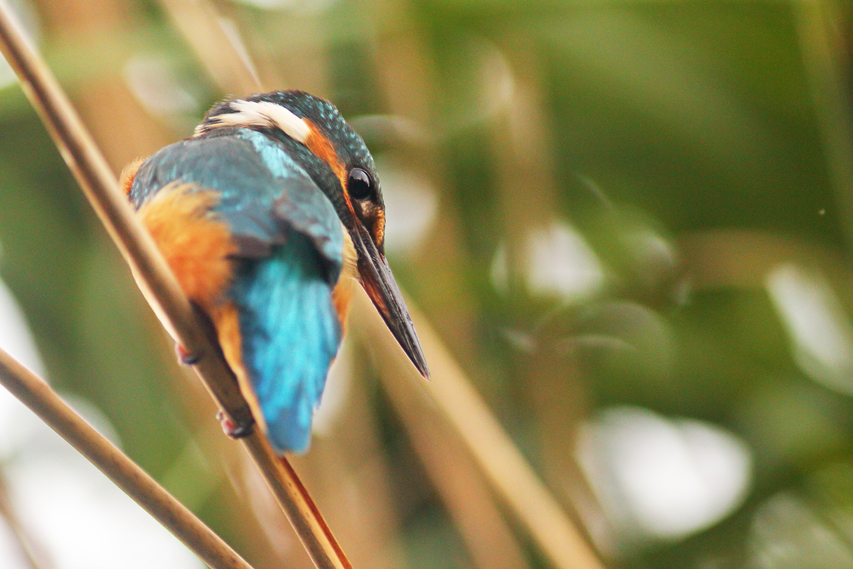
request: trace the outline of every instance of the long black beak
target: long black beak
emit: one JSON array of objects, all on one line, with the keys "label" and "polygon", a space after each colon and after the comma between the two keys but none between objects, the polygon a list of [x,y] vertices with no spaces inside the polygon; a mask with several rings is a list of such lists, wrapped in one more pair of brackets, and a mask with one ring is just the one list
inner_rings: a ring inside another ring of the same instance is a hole
[{"label": "long black beak", "polygon": [[357,221],[350,235],[357,253],[357,265],[362,285],[395,338],[416,368],[425,378],[429,378],[429,371],[409,313],[401,293],[390,270],[386,259],[378,250],[370,234],[362,224]]}]

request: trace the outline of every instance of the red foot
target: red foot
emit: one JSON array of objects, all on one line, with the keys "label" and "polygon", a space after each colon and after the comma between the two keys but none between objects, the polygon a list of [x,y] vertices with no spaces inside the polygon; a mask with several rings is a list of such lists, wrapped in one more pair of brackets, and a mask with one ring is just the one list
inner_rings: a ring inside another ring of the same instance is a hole
[{"label": "red foot", "polygon": [[186,348],[179,344],[176,344],[176,349],[180,363],[184,365],[191,366],[197,364],[201,358],[187,351]]},{"label": "red foot", "polygon": [[243,438],[251,434],[254,430],[255,423],[251,419],[248,423],[242,424],[238,424],[234,422],[221,411],[219,411],[216,416],[220,421],[224,432],[228,436],[235,439]]}]

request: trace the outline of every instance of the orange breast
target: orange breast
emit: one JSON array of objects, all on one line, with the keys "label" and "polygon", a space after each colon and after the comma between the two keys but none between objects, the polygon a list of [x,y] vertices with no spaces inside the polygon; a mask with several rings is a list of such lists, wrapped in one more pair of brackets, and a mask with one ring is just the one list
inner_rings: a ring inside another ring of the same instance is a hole
[{"label": "orange breast", "polygon": [[352,287],[354,282],[358,279],[357,260],[357,255],[352,241],[347,231],[343,230],[344,239],[343,256],[343,264],[341,273],[332,293],[333,301],[341,323],[342,328],[345,332],[347,318],[353,291]]}]

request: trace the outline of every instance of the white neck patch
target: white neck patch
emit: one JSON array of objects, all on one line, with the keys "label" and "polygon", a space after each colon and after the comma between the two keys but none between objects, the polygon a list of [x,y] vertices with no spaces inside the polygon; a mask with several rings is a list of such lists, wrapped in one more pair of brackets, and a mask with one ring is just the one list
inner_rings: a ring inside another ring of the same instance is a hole
[{"label": "white neck patch", "polygon": [[207,123],[196,128],[195,134],[201,134],[215,128],[226,127],[256,126],[278,128],[290,137],[298,142],[305,144],[311,131],[309,124],[284,107],[280,105],[267,101],[254,102],[242,100],[234,100],[228,104],[235,112],[222,114],[211,118]]}]

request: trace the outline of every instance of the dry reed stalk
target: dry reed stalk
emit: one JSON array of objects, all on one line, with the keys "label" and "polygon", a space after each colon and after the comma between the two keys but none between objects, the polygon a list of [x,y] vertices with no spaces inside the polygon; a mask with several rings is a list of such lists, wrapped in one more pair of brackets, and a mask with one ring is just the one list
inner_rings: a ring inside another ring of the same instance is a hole
[{"label": "dry reed stalk", "polygon": [[141,468],[92,427],[57,396],[48,384],[0,349],[0,382],[48,425],[113,481],[119,487],[213,569],[251,569],[250,565],[189,510],[162,487]]},{"label": "dry reed stalk", "polygon": [[[560,569],[603,569],[603,565],[583,536],[566,515],[498,422],[438,337],[411,301],[407,298],[407,305],[418,330],[421,343],[431,367],[431,380],[426,389],[412,387],[414,391],[428,392],[436,408],[471,455],[489,483],[553,566]],[[388,381],[406,381],[416,385],[422,381],[401,350],[388,341],[390,334],[363,294],[354,297],[353,315],[362,324],[359,329],[370,337],[369,345],[378,347],[382,351],[384,364],[378,371],[389,376]]]}]

